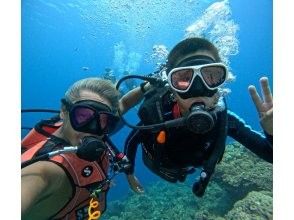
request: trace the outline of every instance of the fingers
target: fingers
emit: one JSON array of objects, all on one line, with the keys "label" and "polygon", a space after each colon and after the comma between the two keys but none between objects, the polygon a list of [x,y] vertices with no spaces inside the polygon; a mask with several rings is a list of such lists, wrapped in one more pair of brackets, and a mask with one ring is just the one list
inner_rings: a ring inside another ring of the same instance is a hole
[{"label": "fingers", "polygon": [[132,188],[134,192],[135,191],[137,193],[142,194],[140,193],[144,193],[144,188],[143,187],[138,185],[139,186],[134,186],[136,187]]},{"label": "fingers", "polygon": [[273,117],[273,108],[272,108],[266,112],[266,116],[269,117]]},{"label": "fingers", "polygon": [[261,118],[260,122],[262,127],[266,133],[271,134],[269,135],[273,135],[273,108],[271,108],[271,109],[264,113],[262,117]]},{"label": "fingers", "polygon": [[248,88],[249,92],[254,103],[258,112],[262,112],[262,101],[259,95],[256,90],[256,88],[252,85],[251,84]]},{"label": "fingers", "polygon": [[262,77],[260,80],[260,82],[262,90],[263,97],[266,103],[272,103],[272,95],[269,85],[268,78],[266,77]]},{"label": "fingers", "polygon": [[127,178],[130,186],[133,191],[137,193],[144,193],[144,189],[138,180],[134,175],[127,175]]},{"label": "fingers", "polygon": [[273,115],[273,108],[269,109],[268,111],[264,112],[260,112],[260,120],[262,120],[267,119],[265,120],[271,119],[272,121]]}]

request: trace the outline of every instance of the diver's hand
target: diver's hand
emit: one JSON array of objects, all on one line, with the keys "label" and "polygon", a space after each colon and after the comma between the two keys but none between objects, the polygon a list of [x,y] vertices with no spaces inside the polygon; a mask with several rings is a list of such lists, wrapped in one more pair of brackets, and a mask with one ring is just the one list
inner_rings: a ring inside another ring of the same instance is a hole
[{"label": "diver's hand", "polygon": [[134,192],[139,193],[139,194],[144,193],[144,189],[142,185],[140,183],[136,177],[137,176],[131,175],[133,174],[128,174],[127,177],[127,179],[131,188]]},{"label": "diver's hand", "polygon": [[140,84],[140,89],[143,94],[144,94],[153,87],[152,83],[151,85],[150,82],[146,81],[144,81],[144,82]]},{"label": "diver's hand", "polygon": [[260,122],[260,123],[262,127],[269,135],[273,135],[273,99],[271,91],[269,85],[268,79],[267,77],[264,77],[260,78],[260,83],[262,91],[262,100],[261,98],[257,92],[255,86],[251,85],[248,88],[249,92],[259,114]]}]

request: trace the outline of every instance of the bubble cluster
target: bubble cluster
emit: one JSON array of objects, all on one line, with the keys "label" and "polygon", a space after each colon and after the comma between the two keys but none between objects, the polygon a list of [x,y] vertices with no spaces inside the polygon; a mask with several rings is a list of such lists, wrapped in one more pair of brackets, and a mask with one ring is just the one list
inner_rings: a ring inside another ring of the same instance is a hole
[{"label": "bubble cluster", "polygon": [[[225,0],[211,4],[198,19],[185,29],[185,38],[196,37],[203,37],[207,39],[213,43],[219,50],[220,56],[223,62],[229,67],[229,56],[238,54],[239,50],[239,42],[236,35],[239,28],[237,24],[232,20],[231,15],[231,10],[229,4],[229,0]],[[230,77],[232,78],[232,73],[230,73]]]},{"label": "bubble cluster", "polygon": [[138,68],[139,69],[142,58],[142,55],[136,52],[130,52],[128,55],[127,60],[129,61],[126,64],[126,71],[130,72],[131,73],[135,73],[133,74],[137,73]]},{"label": "bubble cluster", "polygon": [[128,52],[126,47],[124,43],[121,41],[114,46],[114,52],[113,67],[117,72],[120,77],[123,72],[127,71],[130,73],[136,73],[140,65],[142,59],[142,55],[136,52],[132,51]]},{"label": "bubble cluster", "polygon": [[[107,32],[108,31],[115,27],[120,31],[128,34],[128,40],[134,43],[147,40],[155,33],[158,35],[163,34],[163,32],[169,32],[169,28],[172,27],[181,29],[187,22],[196,12],[197,15],[198,8],[212,0],[180,0],[132,0],[93,0],[85,1],[79,0],[80,9],[80,13],[85,25],[89,27],[89,29],[97,35],[103,31]],[[115,34],[112,31],[111,34]]]},{"label": "bubble cluster", "polygon": [[[108,37],[116,37],[118,33],[127,34],[127,38],[122,40],[128,45],[133,45],[131,46],[141,53],[135,53],[131,55],[127,52],[123,53],[127,49],[119,46],[115,49],[114,65],[122,72],[127,68],[133,71],[137,68],[137,64],[142,57],[148,63],[153,63],[158,66],[165,61],[168,53],[167,48],[163,43],[156,43],[156,40],[160,41],[172,39],[177,33],[181,34],[184,28],[184,38],[195,37],[203,37],[214,43],[219,50],[221,58],[225,64],[229,67],[229,56],[238,54],[239,50],[239,43],[236,35],[239,28],[237,24],[231,18],[232,13],[229,4],[229,0],[218,1],[212,0],[146,0],[90,0],[86,2],[78,0],[82,18],[91,31],[91,37],[95,38],[102,33]],[[131,64],[126,60],[129,56],[136,60]],[[155,44],[151,50],[149,43]]]},{"label": "bubble cluster", "polygon": [[114,51],[113,68],[114,68],[120,73],[124,72],[126,60],[126,48],[123,42],[119,42],[118,44],[114,45]]},{"label": "bubble cluster", "polygon": [[162,45],[154,45],[152,49],[152,54],[150,56],[151,61],[153,61],[156,65],[157,67],[166,61],[168,55],[168,51],[166,46],[161,44]]}]

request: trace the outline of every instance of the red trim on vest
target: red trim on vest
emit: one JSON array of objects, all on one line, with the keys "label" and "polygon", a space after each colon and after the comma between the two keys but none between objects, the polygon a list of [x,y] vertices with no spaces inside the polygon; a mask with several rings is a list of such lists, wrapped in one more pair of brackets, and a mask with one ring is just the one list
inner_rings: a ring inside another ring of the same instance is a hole
[{"label": "red trim on vest", "polygon": [[48,140],[43,140],[33,146],[30,146],[29,150],[28,150],[21,155],[21,160],[22,162],[32,159],[33,157],[37,152],[37,150],[38,152],[40,148],[41,149],[47,141]]},{"label": "red trim on vest", "polygon": [[[28,149],[34,146],[40,142],[46,140],[47,140],[48,137],[43,134],[39,133],[34,127],[22,140],[21,142],[21,146],[27,150]],[[46,124],[44,124],[41,129],[50,134],[53,134],[62,124],[62,122],[58,122],[54,123],[54,127],[50,126],[46,126]]]},{"label": "red trim on vest", "polygon": [[176,118],[180,118],[181,116],[180,108],[178,104],[179,103],[175,103],[173,106],[172,111],[173,117]]}]

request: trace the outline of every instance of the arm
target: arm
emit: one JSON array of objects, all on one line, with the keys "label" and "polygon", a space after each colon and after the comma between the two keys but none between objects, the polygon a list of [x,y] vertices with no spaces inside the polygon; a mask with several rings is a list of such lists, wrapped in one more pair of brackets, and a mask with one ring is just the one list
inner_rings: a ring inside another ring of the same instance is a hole
[{"label": "arm", "polygon": [[[122,97],[119,101],[119,108],[121,113],[123,114],[125,113],[131,108],[138,104],[144,97],[144,93],[141,88],[142,87],[138,87],[130,91]],[[144,90],[146,91],[150,88],[150,84],[148,82],[145,86],[144,84]]]},{"label": "arm", "polygon": [[228,135],[235,139],[236,140],[261,158],[271,163],[272,163],[273,159],[272,139],[270,135],[266,135],[266,137],[265,138],[262,134],[255,131],[251,129],[251,127],[245,124],[243,120],[233,113],[229,111],[228,114]]},{"label": "arm", "polygon": [[[71,186],[67,179],[65,172],[57,165],[51,162],[43,161],[42,162],[38,162],[26,167],[21,170],[21,214],[24,219],[32,215],[34,216],[36,212],[41,212],[44,217],[53,215],[55,210],[49,210],[45,207],[41,207],[40,203],[46,203],[46,201],[50,201],[51,197],[54,193],[59,193],[58,189],[65,183],[69,183],[68,188],[71,188]],[[36,206],[38,206],[38,210],[35,210]],[[64,191],[64,193],[68,191]]]},{"label": "arm", "polygon": [[126,142],[125,143],[124,152],[125,154],[128,158],[131,166],[127,173],[126,174],[128,182],[132,190],[138,193],[142,193],[144,192],[144,188],[142,186],[139,181],[134,174],[135,159],[138,146],[141,138],[140,131],[136,130],[133,130],[127,138]]},{"label": "arm", "polygon": [[258,112],[261,126],[264,129],[265,137],[259,133],[253,130],[241,119],[236,115],[229,112],[229,126],[228,135],[232,137],[260,157],[267,161],[272,163],[273,159],[273,123],[273,101],[272,94],[270,89],[268,80],[265,76],[260,79],[260,83],[262,91],[263,98],[262,100],[256,90],[255,86],[251,85],[248,88],[249,92]]},{"label": "arm", "polygon": [[141,132],[138,130],[132,130],[132,131],[128,136],[125,142],[124,150],[124,154],[126,155],[129,160],[131,167],[128,171],[127,174],[133,174],[134,172],[135,161],[137,149],[139,144],[140,144],[141,134],[140,136]]}]

